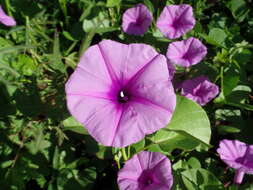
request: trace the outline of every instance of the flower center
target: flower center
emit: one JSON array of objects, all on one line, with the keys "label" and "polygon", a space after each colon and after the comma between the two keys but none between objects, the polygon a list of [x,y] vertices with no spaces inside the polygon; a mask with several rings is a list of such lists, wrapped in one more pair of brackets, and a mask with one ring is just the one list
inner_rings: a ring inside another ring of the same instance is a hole
[{"label": "flower center", "polygon": [[119,91],[117,99],[119,103],[125,103],[129,101],[129,96],[124,90],[120,90],[120,93]]},{"label": "flower center", "polygon": [[139,17],[136,21],[135,25],[140,26],[143,24],[144,19],[141,17]]},{"label": "flower center", "polygon": [[152,178],[148,178],[144,181],[144,185],[147,186],[151,185],[153,182]]},{"label": "flower center", "polygon": [[181,25],[180,20],[175,20],[172,22],[172,26],[175,28],[179,28]]},{"label": "flower center", "polygon": [[144,170],[140,177],[139,177],[138,181],[142,187],[146,187],[152,184],[156,183],[155,180],[149,170]]}]

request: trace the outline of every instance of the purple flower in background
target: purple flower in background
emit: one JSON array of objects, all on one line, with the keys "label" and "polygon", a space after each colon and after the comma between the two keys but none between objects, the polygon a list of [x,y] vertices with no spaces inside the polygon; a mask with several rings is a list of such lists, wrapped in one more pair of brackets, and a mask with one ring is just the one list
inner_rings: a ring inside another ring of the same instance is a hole
[{"label": "purple flower in background", "polygon": [[90,47],[81,58],[80,62],[68,81],[65,88],[67,96],[67,105],[70,112],[77,120],[85,126],[90,134],[100,143],[106,146],[120,147],[124,147],[140,140],[145,137],[146,134],[150,134],[166,126],[169,122],[175,109],[176,101],[176,97],[169,75],[166,57],[157,53],[151,46],[143,44],[130,44],[128,45],[109,40],[103,40],[98,44]]},{"label": "purple flower in background", "polygon": [[185,67],[189,67],[198,63],[204,58],[207,53],[207,49],[198,39],[191,37],[185,40],[179,41],[178,41],[171,43],[170,44],[167,51],[167,57],[172,63]]},{"label": "purple flower in background", "polygon": [[6,14],[2,8],[1,4],[0,6],[0,22],[5,25],[8,26],[15,26],[16,25],[16,21],[11,17],[7,15]]},{"label": "purple flower in background", "polygon": [[202,106],[209,102],[210,101],[219,94],[219,90],[218,86],[213,83],[210,82],[207,77],[203,76],[200,76],[189,80],[182,81],[184,82],[179,86],[182,88],[181,95],[182,95],[196,102]]},{"label": "purple flower in background", "polygon": [[123,16],[123,20],[122,27],[124,32],[128,34],[137,35],[143,35],[148,29],[152,21],[152,17],[151,13],[146,6],[142,4],[139,4],[135,6],[135,7],[127,9],[124,13]]},{"label": "purple flower in background", "polygon": [[242,181],[245,173],[249,174],[253,174],[253,145],[248,145],[244,143],[237,140],[222,140],[219,145],[219,147],[217,150],[220,156],[221,160],[222,160],[230,167],[235,169],[236,173],[234,179],[234,183],[239,184],[241,184]]},{"label": "purple flower in background", "polygon": [[118,175],[118,179],[117,179],[120,190],[168,190],[172,187],[173,181],[173,177],[171,171],[171,164],[169,159],[164,155],[160,153],[156,152],[152,152],[142,151],[134,156],[126,162],[123,168],[119,171]]},{"label": "purple flower in background", "polygon": [[178,38],[180,37],[193,28],[195,24],[195,19],[193,15],[193,11],[191,6],[186,4],[181,4],[183,5],[169,5],[165,7],[161,13],[161,14],[157,21],[157,26],[162,33],[163,33],[166,38],[173,39]]}]

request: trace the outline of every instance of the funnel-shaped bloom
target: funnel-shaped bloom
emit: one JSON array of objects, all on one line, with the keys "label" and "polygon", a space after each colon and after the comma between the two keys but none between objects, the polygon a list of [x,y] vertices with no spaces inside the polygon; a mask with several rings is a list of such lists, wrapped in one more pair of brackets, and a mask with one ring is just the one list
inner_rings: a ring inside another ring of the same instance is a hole
[{"label": "funnel-shaped bloom", "polygon": [[88,132],[99,142],[105,146],[124,147],[140,140],[147,134],[150,134],[166,126],[169,122],[175,108],[176,98],[169,74],[167,63],[165,56],[158,54],[151,46],[143,44],[133,44],[127,45],[109,40],[104,40],[98,44],[90,47],[83,55],[75,71],[66,84],[67,104],[69,110],[74,117],[87,128]]},{"label": "funnel-shaped bloom", "polygon": [[137,4],[135,7],[127,9],[124,13],[123,16],[122,21],[123,19],[122,25],[123,31],[128,34],[135,35],[143,35],[148,29],[152,21],[152,15],[151,13],[145,5],[141,4]]},{"label": "funnel-shaped bloom", "polygon": [[234,179],[234,183],[239,184],[242,182],[245,173],[249,174],[253,174],[253,145],[248,145],[244,143],[237,140],[222,140],[219,145],[219,147],[217,150],[220,156],[221,160],[222,160],[230,167],[235,169],[236,173]]},{"label": "funnel-shaped bloom", "polygon": [[8,26],[15,26],[16,25],[16,21],[11,17],[7,15],[6,14],[2,8],[1,4],[0,6],[0,22],[5,25]]},{"label": "funnel-shaped bloom", "polygon": [[180,37],[193,28],[195,24],[195,19],[193,15],[193,11],[191,6],[186,4],[181,4],[183,5],[169,5],[165,7],[161,13],[161,14],[157,21],[157,26],[164,36],[170,39],[174,39]]},{"label": "funnel-shaped bloom", "polygon": [[171,171],[171,165],[170,161],[167,157],[160,153],[156,152],[149,152],[143,151],[133,156],[130,160],[128,160],[125,164],[123,168],[119,171],[118,175],[118,179],[117,179],[120,190],[169,190],[173,183],[173,177]]},{"label": "funnel-shaped bloom", "polygon": [[185,67],[189,67],[198,63],[204,58],[207,53],[207,49],[198,39],[191,37],[185,40],[179,41],[178,41],[171,43],[170,44],[167,51],[167,58],[174,64],[176,64]]},{"label": "funnel-shaped bloom", "polygon": [[181,89],[182,87],[181,95],[182,95],[196,102],[202,106],[209,102],[210,101],[219,94],[219,90],[218,86],[213,83],[210,82],[207,77],[203,76],[200,76],[198,77],[184,81],[180,86]]}]

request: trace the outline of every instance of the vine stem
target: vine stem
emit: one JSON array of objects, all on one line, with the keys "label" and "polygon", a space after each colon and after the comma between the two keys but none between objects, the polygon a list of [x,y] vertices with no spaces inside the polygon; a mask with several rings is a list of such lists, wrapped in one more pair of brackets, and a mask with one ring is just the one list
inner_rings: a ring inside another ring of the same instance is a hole
[{"label": "vine stem", "polygon": [[121,168],[119,160],[115,160],[117,164],[118,169],[122,169]]},{"label": "vine stem", "polygon": [[121,150],[124,161],[127,161],[128,159],[125,148],[122,148]]},{"label": "vine stem", "polygon": [[11,16],[13,16],[10,9],[10,0],[5,0],[5,3],[8,15]]}]

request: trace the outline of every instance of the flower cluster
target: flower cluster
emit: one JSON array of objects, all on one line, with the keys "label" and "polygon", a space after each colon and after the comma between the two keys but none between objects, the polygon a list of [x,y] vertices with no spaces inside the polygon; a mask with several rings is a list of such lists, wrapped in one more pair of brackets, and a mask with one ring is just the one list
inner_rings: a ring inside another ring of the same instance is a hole
[{"label": "flower cluster", "polygon": [[[128,45],[109,40],[104,40],[97,44],[90,47],[81,58],[77,68],[71,76],[66,84],[67,105],[70,112],[77,120],[85,126],[90,134],[100,143],[106,146],[119,147],[125,147],[141,140],[147,135],[152,133],[166,126],[171,120],[176,104],[176,97],[172,83],[175,70],[174,66],[189,67],[202,61],[207,53],[207,48],[196,38],[191,37],[185,40],[172,42],[168,47],[166,57],[160,54],[150,46],[145,44],[130,44]],[[126,162],[124,168],[119,171],[118,178],[118,183],[121,190],[147,190],[149,189],[166,190],[171,188],[173,181],[170,162],[168,158],[160,153],[140,152]],[[165,7],[157,21],[156,25],[166,38],[175,39],[182,36],[193,28],[195,24],[195,20],[191,6],[183,4],[184,5],[170,5]],[[180,86],[182,95],[202,105],[204,105],[212,99],[218,94],[218,87],[212,83],[205,77],[200,76],[194,79],[184,81]],[[143,35],[148,29],[153,19],[152,14],[144,4],[137,4],[136,6],[125,11],[123,15],[122,29],[125,33],[135,35]]]},{"label": "flower cluster", "polygon": [[[180,37],[185,34],[193,28],[195,24],[195,19],[193,15],[193,11],[190,5],[183,4],[181,5],[169,5],[165,7],[157,21],[156,25],[161,32],[166,37],[170,39],[175,39]],[[169,44],[166,56],[168,60],[168,67],[170,74],[170,79],[174,78],[173,77],[174,71],[174,65],[185,67],[190,67],[199,63],[200,63],[207,53],[207,49],[203,43],[199,40],[193,37],[183,40],[179,41],[175,41]],[[206,77],[204,78],[200,76],[189,80],[184,81],[181,85],[181,95],[182,95],[198,103],[202,106],[206,104],[219,94],[219,89],[215,84],[210,82]],[[142,35],[147,31],[152,21],[152,17],[151,13],[146,6],[142,4],[139,4],[134,7],[129,9],[124,13],[122,25],[123,31],[127,33],[127,34]]]}]

